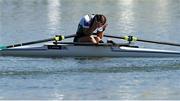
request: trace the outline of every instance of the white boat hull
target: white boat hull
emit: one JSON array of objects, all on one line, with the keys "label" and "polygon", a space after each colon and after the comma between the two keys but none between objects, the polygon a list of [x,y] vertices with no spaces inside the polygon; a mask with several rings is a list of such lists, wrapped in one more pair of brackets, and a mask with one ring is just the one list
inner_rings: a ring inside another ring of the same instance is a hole
[{"label": "white boat hull", "polygon": [[87,46],[83,45],[66,45],[62,44],[64,45],[56,45],[58,46],[50,45],[46,45],[38,47],[33,46],[35,47],[30,46],[13,48],[0,50],[0,55],[3,56],[8,56],[33,57],[48,57],[52,58],[67,57],[137,57],[135,58],[142,57],[180,57],[180,52],[178,51],[161,50],[153,49],[149,49],[139,48],[120,46],[114,46],[104,45],[100,46],[92,45]]}]

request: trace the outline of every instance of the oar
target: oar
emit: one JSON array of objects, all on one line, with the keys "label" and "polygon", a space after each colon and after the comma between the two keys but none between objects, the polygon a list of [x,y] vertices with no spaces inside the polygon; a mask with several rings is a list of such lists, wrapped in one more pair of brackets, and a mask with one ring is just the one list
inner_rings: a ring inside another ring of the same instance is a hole
[{"label": "oar", "polygon": [[77,35],[74,34],[72,35],[64,36],[60,35],[56,35],[56,36],[51,38],[40,40],[28,42],[17,44],[10,45],[6,46],[0,46],[0,49],[3,49],[15,47],[28,45],[41,43],[51,41],[59,41],[69,38],[75,37]]},{"label": "oar", "polygon": [[129,41],[138,41],[142,42],[153,43],[167,45],[176,46],[180,46],[180,44],[176,43],[164,42],[158,41],[154,41],[141,39],[131,36],[123,36],[125,37],[119,36],[105,35],[104,36],[104,37],[108,37],[112,38],[123,39]]}]

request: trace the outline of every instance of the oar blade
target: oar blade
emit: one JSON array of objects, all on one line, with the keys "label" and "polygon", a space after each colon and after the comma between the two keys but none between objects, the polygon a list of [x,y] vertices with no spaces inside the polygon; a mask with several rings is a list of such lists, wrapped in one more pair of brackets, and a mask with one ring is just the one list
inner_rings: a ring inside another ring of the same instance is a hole
[{"label": "oar blade", "polygon": [[0,46],[0,50],[5,49],[8,47],[1,45]]}]

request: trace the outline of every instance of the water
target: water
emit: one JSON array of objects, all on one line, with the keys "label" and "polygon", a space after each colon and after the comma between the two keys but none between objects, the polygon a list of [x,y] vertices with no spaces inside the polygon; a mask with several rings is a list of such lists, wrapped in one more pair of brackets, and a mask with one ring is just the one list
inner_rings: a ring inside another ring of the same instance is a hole
[{"label": "water", "polygon": [[[23,99],[54,100],[63,99],[67,100],[71,99],[82,100],[98,100],[102,99],[107,100],[130,99],[135,100],[141,100],[145,99],[150,100],[158,99],[165,100],[173,100],[180,99],[180,82],[179,78],[180,72],[180,58],[150,58],[146,59],[142,58],[60,58],[56,59],[52,58],[32,58],[10,57],[0,57],[0,99],[19,100]],[[180,27],[179,17],[180,18],[180,0],[97,0],[19,0],[0,0],[0,43],[3,45],[13,44],[52,37],[54,35],[58,34],[67,35],[74,34],[81,16],[90,13],[101,13],[107,16],[108,20],[108,27],[105,33],[112,35],[134,35],[138,37],[150,40],[173,42],[180,43],[179,37]],[[165,46],[153,44],[141,43],[135,43],[138,45],[143,45],[143,47],[150,47],[164,49],[180,50],[178,47]],[[115,40],[118,42],[124,42],[120,40]],[[73,39],[68,39],[65,41],[70,41]]]}]

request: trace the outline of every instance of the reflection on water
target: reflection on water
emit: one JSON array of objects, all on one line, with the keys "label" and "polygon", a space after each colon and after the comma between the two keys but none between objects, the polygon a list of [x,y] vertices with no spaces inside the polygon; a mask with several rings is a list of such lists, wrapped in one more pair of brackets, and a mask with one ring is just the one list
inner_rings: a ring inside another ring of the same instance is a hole
[{"label": "reflection on water", "polygon": [[[129,73],[138,72],[143,73],[147,72],[168,71],[175,71],[180,69],[180,59],[178,58],[150,58],[146,59],[142,58],[122,58],[124,59],[116,58],[67,58],[57,59],[31,58],[17,58],[13,57],[10,59],[7,57],[3,57],[5,58],[0,59],[1,65],[0,72],[0,76],[33,76],[62,74],[67,74],[92,73]],[[6,66],[6,65],[11,63],[11,65],[10,66]],[[22,64],[17,64],[17,63],[21,63]],[[23,67],[20,66],[23,65]],[[28,65],[31,64],[30,66]]]},{"label": "reflection on water", "polygon": [[[47,99],[51,100],[56,99],[84,99],[110,99],[108,100],[117,99],[170,99],[170,98],[174,99],[179,98],[179,82],[180,58],[150,58],[146,59],[142,58],[65,58],[55,59],[33,58],[7,57],[0,57],[0,78],[1,82],[0,84],[1,88],[0,93],[1,99],[42,99],[40,100]],[[162,94],[160,91],[166,92]],[[27,96],[22,96],[23,95],[29,95]],[[173,82],[175,80],[178,82]]]},{"label": "reflection on water", "polygon": [[49,3],[48,8],[48,16],[49,20],[48,18],[49,23],[48,21],[49,25],[48,26],[51,31],[51,33],[57,33],[58,31],[56,27],[56,26],[60,26],[61,24],[60,20],[61,22],[61,15],[60,17],[61,13],[61,10],[60,12],[61,9],[60,10],[61,3],[59,0],[48,0],[48,5]]},{"label": "reflection on water", "polygon": [[134,16],[135,17],[133,9],[134,4],[133,1],[135,0],[124,0],[123,2],[120,0],[117,2],[117,5],[121,5],[118,7],[121,8],[123,6],[124,9],[119,13],[118,14],[117,16],[120,17],[116,20],[118,21],[117,23],[120,28],[122,33],[131,34],[133,32],[135,32],[134,26],[135,28],[134,20],[135,20]]}]

